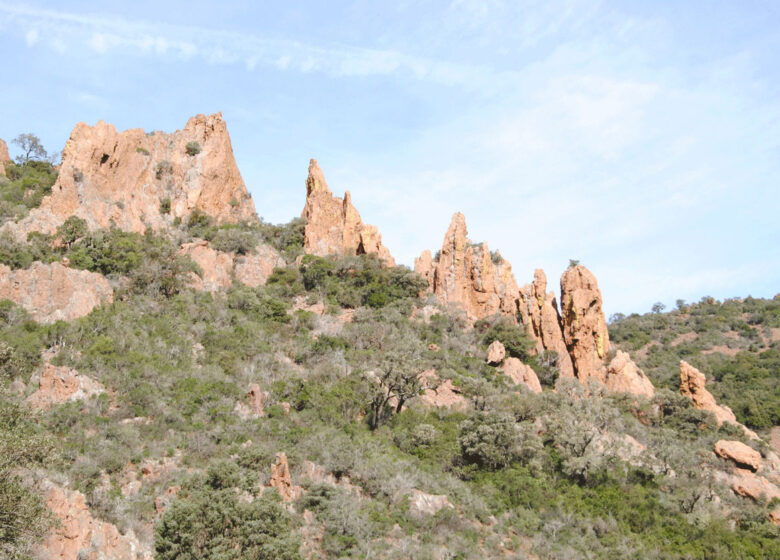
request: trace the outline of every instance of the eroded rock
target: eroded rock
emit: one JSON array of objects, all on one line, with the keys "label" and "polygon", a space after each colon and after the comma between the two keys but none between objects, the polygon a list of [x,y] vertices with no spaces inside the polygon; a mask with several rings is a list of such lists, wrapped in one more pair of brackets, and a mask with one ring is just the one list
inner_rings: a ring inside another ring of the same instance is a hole
[{"label": "eroded rock", "polygon": [[487,350],[487,362],[491,364],[499,364],[503,361],[506,356],[506,351],[504,345],[499,341],[497,340],[492,342],[489,346]]},{"label": "eroded rock", "polygon": [[297,499],[301,495],[303,491],[301,487],[293,485],[286,454],[282,452],[276,454],[276,461],[271,467],[271,474],[269,486],[276,489],[284,501],[291,501]]},{"label": "eroded rock", "polygon": [[430,291],[436,295],[439,303],[458,307],[465,313],[469,320],[473,321],[499,313],[508,317],[513,321],[517,320],[519,297],[519,289],[512,273],[511,265],[497,253],[491,253],[486,243],[474,244],[468,238],[465,217],[462,213],[455,213],[453,217],[437,259],[433,259],[429,251],[425,251],[415,262],[415,271],[428,280]]},{"label": "eroded rock", "polygon": [[583,383],[592,378],[605,383],[607,370],[605,363],[609,350],[609,337],[606,320],[602,308],[602,297],[595,277],[584,265],[570,266],[561,277],[561,312],[563,337],[572,360],[576,376]]},{"label": "eroded rock", "polygon": [[60,522],[59,526],[55,526],[45,540],[36,550],[36,556],[41,559],[54,560],[151,560],[152,554],[141,545],[133,533],[121,534],[113,524],[94,518],[87,507],[84,495],[79,492],[58,487],[50,483],[46,483],[46,504]]},{"label": "eroded rock", "polygon": [[499,368],[512,380],[515,385],[523,385],[531,391],[538,394],[542,392],[542,388],[537,375],[531,367],[523,363],[518,358],[510,357],[504,360]]},{"label": "eroded rock", "polygon": [[712,412],[715,416],[719,425],[725,422],[737,424],[736,417],[729,407],[718,405],[713,396],[706,388],[706,378],[704,374],[694,367],[684,361],[680,361],[680,392],[691,399],[696,408]]},{"label": "eroded rock", "polygon": [[0,176],[6,176],[5,165],[6,163],[11,161],[8,150],[6,142],[2,139],[0,139]]},{"label": "eroded rock", "polygon": [[324,175],[316,160],[312,159],[309,165],[309,170],[306,182],[307,196],[302,216],[308,222],[305,228],[304,249],[307,253],[321,256],[332,255],[350,255],[375,254],[389,266],[394,266],[395,262],[389,251],[383,244],[377,228],[363,223],[358,212],[351,202],[351,196],[348,190],[343,199],[333,196],[325,180]]},{"label": "eroded rock", "polygon": [[44,323],[53,323],[59,320],[69,321],[87,315],[98,305],[113,302],[113,291],[105,277],[99,274],[83,270],[71,269],[60,263],[44,264],[35,261],[28,269],[12,270],[4,265],[0,265],[0,300],[8,299],[20,305],[28,311],[36,321]]},{"label": "eroded rock", "polygon": [[446,495],[437,495],[426,493],[417,489],[413,489],[409,499],[410,510],[419,515],[434,515],[444,508],[454,509],[454,507]]},{"label": "eroded rock", "polygon": [[462,395],[460,390],[454,385],[450,379],[442,380],[436,375],[435,370],[431,369],[422,373],[420,377],[423,385],[427,387],[419,397],[422,403],[427,406],[439,408],[452,408],[456,410],[465,410],[467,407],[467,401]]},{"label": "eroded rock", "polygon": [[82,123],[77,124],[63,150],[59,175],[50,195],[44,198],[40,206],[13,228],[19,238],[24,238],[31,230],[50,234],[71,215],[83,218],[91,229],[114,227],[142,234],[148,227],[158,229],[169,226],[175,218],[187,219],[197,209],[221,223],[256,220],[255,209],[236,164],[227,128],[220,114],[192,116],[183,129],[170,134],[161,132],[146,133],[139,128],[118,132],[113,126],[102,121],[93,127]]},{"label": "eroded rock", "polygon": [[748,469],[754,472],[759,470],[761,466],[762,460],[761,454],[750,447],[739,441],[727,440],[720,440],[714,445],[714,450],[717,455],[723,458],[731,461],[737,466],[743,469]]},{"label": "eroded rock", "polygon": [[201,269],[202,275],[191,273],[189,283],[194,289],[214,292],[230,287],[234,279],[240,283],[250,287],[257,287],[265,284],[275,268],[285,266],[285,262],[282,256],[273,248],[264,244],[258,245],[253,253],[245,255],[237,255],[216,250],[206,241],[201,239],[182,245],[179,252],[192,258]]},{"label": "eroded rock", "polygon": [[57,366],[47,363],[39,375],[39,387],[37,391],[28,397],[27,402],[32,408],[39,410],[48,410],[52,405],[72,401],[86,399],[105,392],[105,388],[99,383],[73,369],[62,366]]},{"label": "eroded rock", "polygon": [[613,392],[622,393],[628,393],[645,397],[649,399],[654,396],[654,386],[641,369],[634,363],[626,352],[618,351],[607,367],[607,371],[605,384],[607,389]]}]

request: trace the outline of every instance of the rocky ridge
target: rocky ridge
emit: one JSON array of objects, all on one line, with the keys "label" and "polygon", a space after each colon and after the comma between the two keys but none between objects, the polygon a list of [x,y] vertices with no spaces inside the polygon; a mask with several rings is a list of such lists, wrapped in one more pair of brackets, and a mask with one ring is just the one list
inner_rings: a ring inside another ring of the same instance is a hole
[{"label": "rocky ridge", "polygon": [[6,176],[5,165],[6,163],[11,161],[8,150],[6,142],[2,139],[0,139],[0,176]]},{"label": "rocky ridge", "polygon": [[382,243],[381,236],[375,226],[364,224],[356,208],[352,205],[350,192],[347,190],[343,199],[334,196],[328,186],[323,173],[316,159],[311,159],[306,184],[307,196],[302,215],[306,220],[304,248],[307,253],[322,256],[334,254],[343,255],[375,254],[389,266],[394,266],[395,262],[389,251]]},{"label": "rocky ridge", "polygon": [[175,218],[185,219],[197,209],[220,222],[236,222],[256,219],[255,209],[236,164],[227,128],[220,114],[192,116],[183,129],[170,134],[161,132],[145,133],[141,128],[118,132],[113,125],[100,121],[94,127],[81,122],[75,126],[63,150],[59,175],[50,195],[22,221],[7,226],[22,240],[32,231],[50,234],[69,217],[74,215],[85,220],[91,230],[114,226],[127,231],[142,233],[149,227],[156,230],[169,226]]}]

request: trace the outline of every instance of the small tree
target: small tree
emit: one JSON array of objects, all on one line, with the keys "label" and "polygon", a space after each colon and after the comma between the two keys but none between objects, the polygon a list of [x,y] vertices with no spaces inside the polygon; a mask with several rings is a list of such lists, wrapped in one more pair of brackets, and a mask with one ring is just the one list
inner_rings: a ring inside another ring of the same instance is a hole
[{"label": "small tree", "polygon": [[569,259],[569,263],[568,268],[572,268],[580,265],[580,261],[576,259]]},{"label": "small tree", "polygon": [[665,310],[666,306],[661,302],[657,302],[652,305],[651,309],[652,313],[657,314],[659,314]]},{"label": "small tree", "polygon": [[12,142],[20,147],[23,153],[15,158],[19,165],[23,165],[29,161],[34,160],[42,161],[48,159],[48,154],[41,144],[40,140],[36,135],[29,133],[24,133],[16,137]]},{"label": "small tree", "polygon": [[68,249],[79,239],[84,237],[88,232],[87,224],[84,219],[74,216],[70,216],[57,230],[57,234]]}]

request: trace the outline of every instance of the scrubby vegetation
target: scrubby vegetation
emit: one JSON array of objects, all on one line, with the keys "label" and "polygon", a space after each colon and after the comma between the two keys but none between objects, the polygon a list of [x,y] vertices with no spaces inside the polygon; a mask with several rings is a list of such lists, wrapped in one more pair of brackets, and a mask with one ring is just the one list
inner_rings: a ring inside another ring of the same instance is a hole
[{"label": "scrubby vegetation", "polygon": [[610,335],[615,343],[628,350],[657,386],[676,388],[679,381],[679,360],[685,360],[707,374],[710,390],[718,401],[731,407],[739,421],[755,429],[761,430],[780,425],[780,299],[768,300],[747,297],[719,302],[711,298],[703,298],[699,303],[687,304],[680,300],[676,309],[667,313],[654,312],[647,315],[615,316],[610,325]]},{"label": "scrubby vegetation", "polygon": [[29,160],[21,164],[7,163],[5,167],[6,171],[6,177],[0,177],[0,225],[5,222],[17,220],[26,216],[30,209],[40,206],[43,197],[49,194],[58,174],[51,163],[47,161]]},{"label": "scrubby vegetation", "polygon": [[[132,234],[116,230],[90,231],[75,217],[52,237],[34,236],[25,243],[3,240],[0,260],[17,269],[37,260],[69,259],[71,266],[106,274],[118,286],[115,301],[70,324],[38,325],[18,305],[0,302],[0,374],[4,386],[17,388],[0,394],[0,450],[19,449],[23,455],[14,463],[65,478],[86,496],[92,514],[152,544],[157,558],[430,558],[445,550],[447,558],[780,558],[779,530],[766,519],[771,505],[738,499],[715,474],[729,467],[710,452],[717,439],[738,439],[766,454],[736,428],[718,423],[676,392],[677,359],[684,358],[717,379],[712,391],[747,423],[760,429],[777,422],[777,346],[770,329],[780,327],[777,302],[754,300],[690,305],[672,312],[621,318],[611,324],[612,339],[633,353],[660,389],[653,401],[603,394],[567,379],[539,395],[523,391],[483,359],[487,344],[500,339],[510,354],[531,364],[548,386],[555,382],[554,355],[531,357],[526,331],[506,319],[490,318],[470,328],[441,309],[430,316],[412,313],[432,303],[419,295],[427,284],[405,267],[385,267],[373,256],[326,258],[303,255],[303,223],[218,226],[198,212],[166,233]],[[197,237],[238,255],[252,252],[261,241],[272,245],[288,259],[260,288],[237,285],[215,294],[188,289],[186,279],[196,268],[177,252],[180,244]],[[109,389],[87,400],[56,405],[29,422],[18,402],[36,388],[34,378],[44,349],[54,350],[54,364],[70,366]],[[0,532],[9,547],[40,534],[46,520],[30,488],[2,470],[0,493],[27,533]],[[276,452],[286,452],[300,495],[287,507],[267,485]],[[437,408],[424,404],[421,395],[447,381],[458,388],[462,406]],[[241,412],[249,385],[257,383],[265,393],[263,416]],[[447,498],[438,512],[421,512],[412,505],[416,491]],[[721,344],[740,350],[736,355],[701,353]],[[155,512],[157,499],[175,487],[165,512]],[[54,435],[58,453],[49,453]]]}]

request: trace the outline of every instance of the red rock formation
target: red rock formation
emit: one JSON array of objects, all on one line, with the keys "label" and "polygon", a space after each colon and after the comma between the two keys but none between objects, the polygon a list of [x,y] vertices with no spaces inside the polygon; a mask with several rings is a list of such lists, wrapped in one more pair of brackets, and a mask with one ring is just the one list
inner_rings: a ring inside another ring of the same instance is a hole
[{"label": "red rock formation", "polygon": [[726,421],[737,425],[736,417],[729,407],[718,405],[712,395],[706,388],[706,378],[704,374],[694,367],[684,361],[680,361],[680,392],[691,399],[696,408],[712,412],[715,416],[719,425]]},{"label": "red rock formation", "polygon": [[571,358],[563,338],[561,323],[556,300],[554,292],[546,292],[547,280],[543,270],[537,269],[534,274],[534,282],[529,286],[525,286],[520,290],[521,306],[521,315],[529,333],[537,342],[536,351],[537,355],[543,350],[554,351],[558,355],[556,366],[561,377],[574,377],[574,370]]},{"label": "red rock formation", "polygon": [[3,139],[0,139],[0,176],[6,176],[5,166],[5,162],[6,163],[11,161],[8,151],[7,145]]},{"label": "red rock formation", "polygon": [[27,403],[33,408],[39,410],[47,410],[53,405],[75,400],[85,399],[105,392],[105,388],[99,383],[73,369],[62,366],[57,366],[47,363],[40,374],[39,379],[39,389],[27,398]]},{"label": "red rock formation", "polygon": [[190,286],[196,289],[213,292],[227,288],[232,284],[234,276],[238,282],[251,287],[263,286],[275,268],[285,266],[285,261],[277,251],[268,245],[261,244],[256,247],[254,253],[246,255],[236,255],[219,251],[211,247],[207,241],[200,240],[181,245],[180,254],[189,256],[198,264],[202,271],[202,277],[194,273],[190,275]]},{"label": "red rock formation", "polygon": [[[13,229],[21,239],[32,231],[51,233],[72,214],[85,219],[91,229],[115,226],[127,231],[142,232],[149,226],[155,229],[167,226],[177,217],[185,219],[196,209],[213,217],[219,222],[234,222],[256,219],[254,205],[245,187],[234,158],[231,142],[221,113],[208,116],[200,115],[190,118],[184,129],[170,134],[155,132],[146,134],[141,128],[118,132],[113,126],[102,121],[92,127],[82,123],[77,124],[64,148],[58,178],[50,195]],[[166,213],[161,207],[164,200],[169,201],[170,211]]]},{"label": "red rock formation", "polygon": [[607,367],[605,384],[607,389],[613,392],[622,393],[629,393],[646,397],[649,399],[654,396],[654,386],[641,369],[633,362],[628,354],[622,351],[618,351],[613,359]]},{"label": "red rock formation", "polygon": [[561,308],[563,337],[572,360],[576,376],[583,383],[592,378],[604,383],[606,379],[606,369],[605,362],[609,349],[609,338],[606,321],[602,308],[602,298],[595,276],[584,266],[577,265],[567,269],[561,277]]},{"label": "red rock formation", "polygon": [[304,248],[307,253],[322,256],[333,254],[346,255],[375,254],[389,266],[394,266],[395,263],[387,248],[382,245],[381,237],[375,226],[363,224],[358,212],[352,204],[350,192],[346,192],[343,200],[334,196],[329,189],[322,172],[315,159],[311,159],[308,176],[306,181],[307,197],[302,216],[308,221],[305,230]]},{"label": "red rock formation", "polygon": [[59,263],[45,264],[36,261],[29,269],[12,270],[0,264],[0,300],[8,299],[24,307],[37,322],[52,323],[58,320],[68,321],[89,314],[96,306],[113,301],[113,292],[108,282],[102,275],[82,270],[71,269]]},{"label": "red rock formation", "polygon": [[762,461],[761,454],[743,443],[738,441],[726,440],[720,440],[714,445],[714,450],[717,455],[734,463],[740,468],[758,471],[761,466]]},{"label": "red rock formation", "polygon": [[519,290],[512,273],[511,265],[497,254],[495,263],[486,242],[475,246],[468,237],[464,214],[456,213],[453,217],[437,260],[432,259],[429,251],[425,251],[415,262],[415,271],[428,280],[430,289],[434,293],[441,304],[455,306],[464,311],[469,320],[473,321],[499,313],[507,316],[516,321],[518,312]]},{"label": "red rock formation", "polygon": [[271,466],[271,474],[269,486],[276,489],[284,501],[291,501],[297,499],[302,493],[302,488],[293,485],[289,469],[288,461],[285,453],[276,453],[276,463]]},{"label": "red rock formation", "polygon": [[502,362],[506,356],[506,351],[504,345],[499,341],[495,339],[489,346],[487,350],[487,362],[490,364],[498,364]]},{"label": "red rock formation", "polygon": [[431,369],[422,373],[420,377],[423,385],[427,387],[420,396],[420,401],[426,406],[438,408],[450,408],[463,411],[467,408],[467,401],[462,395],[460,390],[448,379],[443,381],[436,375],[435,370]]},{"label": "red rock formation", "polygon": [[505,359],[500,368],[516,385],[523,385],[531,391],[538,394],[542,392],[542,388],[537,375],[531,367],[523,363],[518,358],[510,357]]},{"label": "red rock formation", "polygon": [[123,536],[113,524],[93,518],[86,505],[84,494],[57,487],[47,482],[46,499],[47,505],[59,521],[59,526],[55,526],[36,552],[38,557],[50,560],[101,560],[109,558],[113,560],[151,560],[152,556],[150,551],[144,550],[132,532]]},{"label": "red rock formation", "polygon": [[757,475],[749,470],[741,469],[737,468],[735,473],[731,478],[731,489],[739,496],[750,498],[757,502],[769,501],[775,498],[780,499],[780,489],[774,484],[765,478]]}]

